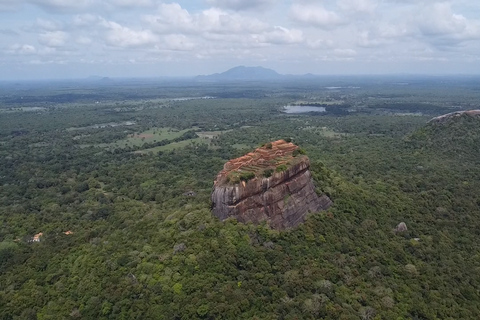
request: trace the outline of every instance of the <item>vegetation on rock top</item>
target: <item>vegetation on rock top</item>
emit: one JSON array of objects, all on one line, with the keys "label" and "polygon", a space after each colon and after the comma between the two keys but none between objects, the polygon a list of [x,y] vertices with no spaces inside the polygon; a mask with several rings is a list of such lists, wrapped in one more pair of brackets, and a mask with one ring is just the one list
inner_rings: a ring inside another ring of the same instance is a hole
[{"label": "vegetation on rock top", "polygon": [[306,159],[304,150],[292,143],[282,139],[277,141],[267,143],[252,152],[238,158],[230,160],[224,165],[224,168],[217,177],[217,183],[224,183],[226,182],[234,184],[238,183],[242,181],[246,182],[256,177],[263,177],[268,178],[275,172],[282,172],[287,170],[291,166],[297,164]]}]

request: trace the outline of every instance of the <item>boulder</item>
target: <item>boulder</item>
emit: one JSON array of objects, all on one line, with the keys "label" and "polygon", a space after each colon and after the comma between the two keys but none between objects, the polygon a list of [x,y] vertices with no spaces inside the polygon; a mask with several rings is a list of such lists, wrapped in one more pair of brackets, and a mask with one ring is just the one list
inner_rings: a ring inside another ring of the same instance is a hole
[{"label": "boulder", "polygon": [[396,226],[395,231],[396,233],[403,232],[404,232],[408,230],[406,225],[405,222],[401,222]]}]

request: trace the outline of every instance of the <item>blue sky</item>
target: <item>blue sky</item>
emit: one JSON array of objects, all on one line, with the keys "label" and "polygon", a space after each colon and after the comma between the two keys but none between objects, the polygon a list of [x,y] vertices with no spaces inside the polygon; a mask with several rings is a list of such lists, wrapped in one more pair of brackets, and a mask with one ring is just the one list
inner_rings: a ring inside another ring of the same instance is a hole
[{"label": "blue sky", "polygon": [[219,72],[238,65],[269,67],[283,74],[383,74],[400,73],[423,74],[480,74],[480,2],[471,0],[442,1],[430,0],[234,0],[161,1],[155,0],[0,0],[0,79],[83,78],[91,75],[126,77],[186,76]]}]

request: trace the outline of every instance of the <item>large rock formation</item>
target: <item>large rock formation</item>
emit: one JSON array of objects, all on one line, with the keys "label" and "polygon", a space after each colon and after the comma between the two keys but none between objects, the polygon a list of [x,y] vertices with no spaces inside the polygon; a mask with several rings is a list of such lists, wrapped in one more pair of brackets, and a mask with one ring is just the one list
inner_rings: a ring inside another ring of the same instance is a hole
[{"label": "large rock formation", "polygon": [[435,156],[442,156],[454,159],[460,163],[464,163],[470,161],[478,161],[478,156],[480,153],[480,110],[469,110],[450,113],[431,119],[426,125],[418,129],[410,135],[406,137],[405,141],[411,142],[414,147],[424,150],[428,150],[435,153]]},{"label": "large rock formation", "polygon": [[463,116],[467,116],[480,118],[480,110],[468,110],[464,111],[459,111],[446,114],[433,118],[428,122],[431,123],[437,123],[437,124],[441,123],[445,123],[450,120],[453,119]]},{"label": "large rock formation", "polygon": [[243,223],[252,222],[257,224],[265,220],[272,228],[281,229],[294,227],[303,222],[308,213],[327,209],[333,203],[326,195],[320,196],[316,195],[309,167],[309,160],[296,145],[280,140],[268,144],[242,157],[231,160],[224,165],[224,169],[219,173],[215,181],[212,195],[213,213],[222,220],[232,217]]}]

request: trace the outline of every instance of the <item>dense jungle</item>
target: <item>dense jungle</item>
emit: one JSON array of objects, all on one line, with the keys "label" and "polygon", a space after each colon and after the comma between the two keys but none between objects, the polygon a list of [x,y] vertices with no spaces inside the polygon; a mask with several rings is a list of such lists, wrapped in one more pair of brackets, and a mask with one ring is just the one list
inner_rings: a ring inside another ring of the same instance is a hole
[{"label": "dense jungle", "polygon": [[[480,118],[462,115],[441,123],[428,122],[435,116],[465,110],[480,109],[480,82],[475,77],[348,77],[344,76],[283,81],[218,83],[214,82],[117,79],[107,83],[91,81],[71,81],[0,83],[0,319],[480,319]],[[316,190],[331,197],[334,205],[326,211],[310,214],[305,223],[294,229],[278,231],[266,225],[240,224],[232,218],[222,222],[211,214],[211,195],[214,178],[228,160],[238,157],[270,141],[289,138],[309,155]],[[286,106],[320,108],[316,111],[288,113]],[[394,231],[401,221],[407,225],[407,231]]]}]

